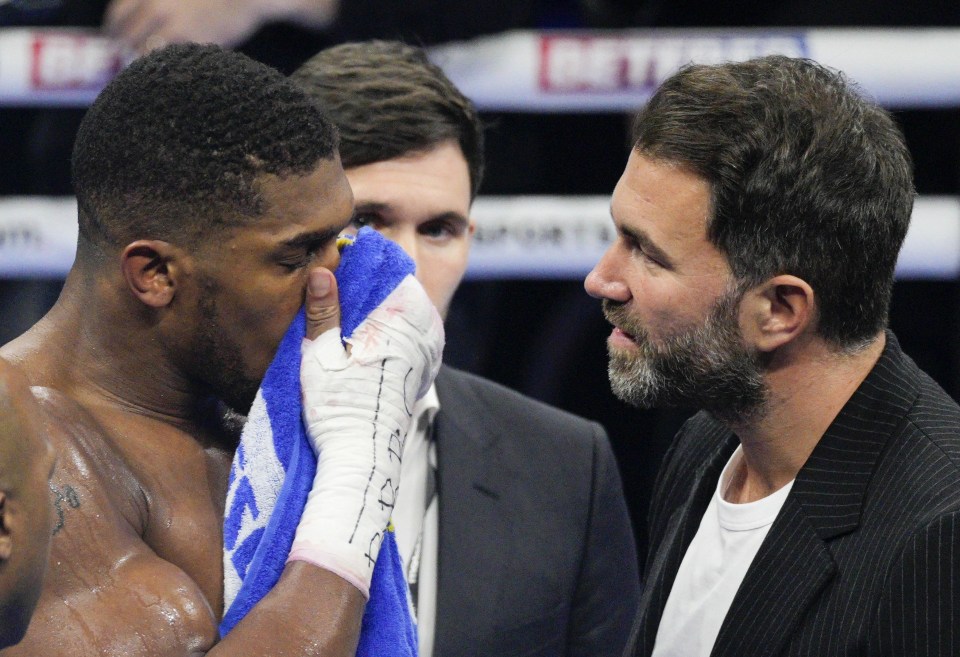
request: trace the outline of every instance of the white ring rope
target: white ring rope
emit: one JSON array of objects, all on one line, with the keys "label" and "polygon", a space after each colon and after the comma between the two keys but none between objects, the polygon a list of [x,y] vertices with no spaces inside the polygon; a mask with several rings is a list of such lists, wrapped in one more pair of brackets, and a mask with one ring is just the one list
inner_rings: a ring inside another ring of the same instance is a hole
[{"label": "white ring rope", "polygon": [[[894,108],[960,106],[960,29],[820,29],[798,29],[566,31],[548,32],[518,31],[432,48],[432,56],[456,83],[482,110],[508,110],[538,112],[632,111],[643,104],[657,84],[683,64],[692,61],[708,63],[774,53],[809,57],[845,72],[882,105]],[[132,57],[114,42],[90,30],[0,28],[0,105],[86,106],[106,82]]]},{"label": "white ring rope", "polygon": [[[468,278],[581,279],[597,261],[614,236],[607,196],[559,197],[520,196],[516,197],[481,197],[475,202],[473,215],[478,225],[468,271]],[[73,198],[48,198],[20,197],[0,199],[0,278],[62,277],[73,261],[77,234],[76,203]],[[921,197],[916,202],[910,229],[898,265],[897,274],[900,279],[951,279],[960,277],[960,197]]]},{"label": "white ring rope", "polygon": [[[597,32],[515,32],[434,48],[431,55],[480,109],[543,112],[578,111],[631,111],[643,103],[659,82],[687,61],[712,62],[775,53],[810,57],[845,72],[881,104],[891,107],[960,107],[960,29],[860,29],[752,30],[640,30]],[[591,268],[612,238],[607,196],[601,197],[490,197],[478,199],[474,211],[479,225],[468,275],[475,278],[580,278]],[[0,105],[85,106],[131,58],[114,43],[90,30],[0,29]],[[63,276],[72,262],[76,236],[76,207],[74,199],[0,198],[0,277]],[[960,276],[960,201],[952,197],[919,198],[897,273],[902,278],[954,278]]]},{"label": "white ring rope", "polygon": [[770,54],[807,57],[844,72],[880,104],[891,108],[960,106],[960,29],[834,29],[784,30],[743,29],[737,30],[640,30],[605,32],[515,32],[434,49],[432,55],[461,90],[482,109],[540,112],[636,111],[661,82],[685,63],[716,63]]}]

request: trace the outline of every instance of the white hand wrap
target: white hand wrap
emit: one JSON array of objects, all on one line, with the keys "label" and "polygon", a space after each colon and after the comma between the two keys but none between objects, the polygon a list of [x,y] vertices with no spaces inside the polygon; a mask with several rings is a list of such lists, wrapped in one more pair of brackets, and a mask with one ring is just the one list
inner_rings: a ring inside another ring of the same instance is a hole
[{"label": "white hand wrap", "polygon": [[339,329],[330,330],[315,339],[303,342],[301,373],[304,418],[311,443],[319,456],[317,472],[288,559],[308,561],[340,575],[368,596],[373,567],[391,515],[398,488],[403,445],[411,423],[414,401],[426,394],[439,369],[444,342],[443,323],[422,287],[413,277],[409,276],[360,324],[347,342],[352,346],[349,356],[342,345]]}]

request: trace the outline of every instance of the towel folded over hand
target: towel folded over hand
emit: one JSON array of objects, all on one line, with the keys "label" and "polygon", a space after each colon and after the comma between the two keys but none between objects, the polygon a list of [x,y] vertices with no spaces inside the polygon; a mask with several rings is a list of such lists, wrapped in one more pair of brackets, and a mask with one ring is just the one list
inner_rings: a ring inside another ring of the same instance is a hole
[{"label": "towel folded over hand", "polygon": [[[317,469],[317,459],[303,427],[300,378],[301,346],[305,333],[305,317],[301,310],[284,337],[262,383],[248,417],[232,464],[224,525],[224,617],[220,627],[221,636],[226,635],[277,582],[283,570]],[[345,248],[336,274],[341,308],[341,331],[345,338],[414,271],[414,264],[398,246],[367,227],[359,232],[353,244]],[[387,655],[416,656],[417,641],[408,592],[393,532],[386,531],[374,569],[357,654],[361,656]]]}]

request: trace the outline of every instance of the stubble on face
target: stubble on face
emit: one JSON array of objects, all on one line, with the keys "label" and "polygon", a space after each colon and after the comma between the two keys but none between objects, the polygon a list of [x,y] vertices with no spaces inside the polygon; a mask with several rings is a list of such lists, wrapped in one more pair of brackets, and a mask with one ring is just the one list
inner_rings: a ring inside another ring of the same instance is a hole
[{"label": "stubble on face", "polygon": [[708,411],[723,422],[736,423],[761,414],[765,408],[768,392],[763,377],[763,368],[760,355],[749,351],[744,344],[737,320],[740,292],[730,291],[719,297],[705,320],[701,323],[685,327],[656,343],[625,306],[607,299],[603,300],[603,312],[608,321],[630,335],[637,346],[630,351],[608,346],[609,358],[608,372],[612,390],[619,399],[641,408],[691,407]]},{"label": "stubble on face", "polygon": [[247,374],[241,355],[241,347],[229,340],[216,300],[219,287],[214,281],[207,279],[202,281],[205,292],[199,299],[198,315],[202,318],[197,330],[196,339],[190,352],[194,376],[217,398],[237,413],[244,415],[249,413],[261,380],[252,378]]}]

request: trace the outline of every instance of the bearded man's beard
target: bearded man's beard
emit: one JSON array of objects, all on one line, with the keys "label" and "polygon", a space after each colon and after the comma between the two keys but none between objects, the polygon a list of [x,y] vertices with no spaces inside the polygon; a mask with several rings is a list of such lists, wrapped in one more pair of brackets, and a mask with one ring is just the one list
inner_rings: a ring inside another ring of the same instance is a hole
[{"label": "bearded man's beard", "polygon": [[767,401],[767,387],[763,378],[763,366],[760,354],[749,352],[744,345],[737,320],[737,310],[742,293],[731,291],[720,297],[703,323],[686,327],[654,344],[647,331],[631,318],[625,306],[605,299],[602,309],[608,321],[630,335],[636,344],[636,350],[626,350],[609,347],[609,377],[613,393],[623,401],[642,408],[691,407],[708,411],[720,420],[730,423],[741,422],[762,413]]}]

